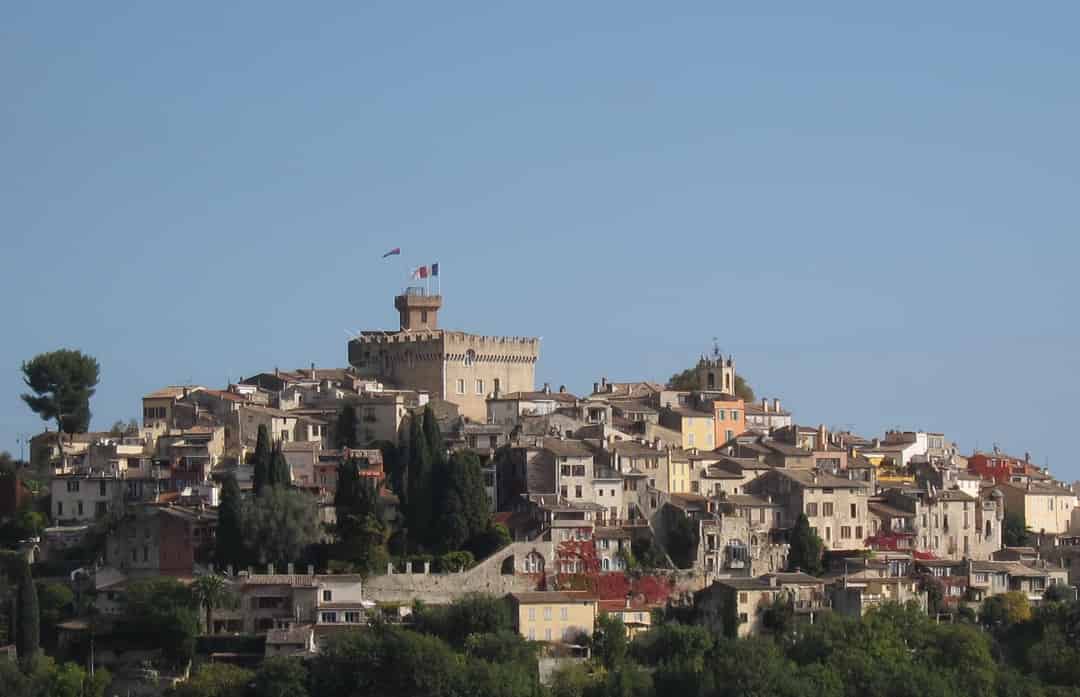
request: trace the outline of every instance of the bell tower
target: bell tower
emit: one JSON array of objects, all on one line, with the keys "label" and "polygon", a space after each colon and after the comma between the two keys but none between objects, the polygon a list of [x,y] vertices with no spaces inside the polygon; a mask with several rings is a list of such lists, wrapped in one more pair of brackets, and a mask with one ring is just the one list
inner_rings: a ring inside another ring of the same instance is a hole
[{"label": "bell tower", "polygon": [[423,287],[407,287],[402,294],[395,297],[394,304],[399,313],[400,319],[400,330],[405,331],[432,330],[438,328],[438,313],[442,303],[441,295],[428,294]]},{"label": "bell tower", "polygon": [[696,369],[698,386],[703,390],[723,392],[729,394],[734,394],[735,386],[735,371],[733,357],[729,356],[725,359],[719,352],[715,351],[713,357],[702,355]]}]

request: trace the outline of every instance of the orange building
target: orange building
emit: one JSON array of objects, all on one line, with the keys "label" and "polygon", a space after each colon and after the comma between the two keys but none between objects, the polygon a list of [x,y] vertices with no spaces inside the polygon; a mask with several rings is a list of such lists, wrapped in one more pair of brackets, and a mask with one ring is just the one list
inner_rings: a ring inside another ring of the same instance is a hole
[{"label": "orange building", "polygon": [[719,447],[733,438],[741,434],[746,430],[745,411],[745,405],[743,400],[732,395],[723,395],[713,400],[713,405],[715,436],[714,442]]}]

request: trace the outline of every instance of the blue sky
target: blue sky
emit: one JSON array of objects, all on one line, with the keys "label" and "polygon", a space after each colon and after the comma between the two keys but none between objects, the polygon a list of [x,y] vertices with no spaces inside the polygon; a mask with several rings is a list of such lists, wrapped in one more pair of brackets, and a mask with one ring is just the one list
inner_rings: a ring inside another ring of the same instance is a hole
[{"label": "blue sky", "polygon": [[[940,429],[968,450],[993,444],[1046,461],[1062,479],[1080,477],[1070,435],[1080,388],[1076,219],[1080,56],[1074,37],[1080,14],[1076,4],[932,3],[874,8],[839,2],[828,12],[799,3],[764,14],[720,4],[554,3],[323,3],[313,6],[260,3],[13,5],[3,9],[0,32],[0,285],[4,328],[0,354],[0,448],[18,452],[17,435],[43,427],[20,401],[19,363],[41,351],[75,346],[100,358],[103,379],[93,402],[96,428],[141,414],[140,395],[166,384],[188,381],[216,386],[266,368],[344,365],[346,330],[394,326],[392,299],[410,265],[439,261],[444,272],[445,327],[544,337],[537,379],[585,392],[596,379],[662,379],[695,360],[716,336],[760,395],[781,397],[800,423],[850,426],[869,436],[890,427]],[[404,256],[384,261],[379,255],[397,245]]]}]

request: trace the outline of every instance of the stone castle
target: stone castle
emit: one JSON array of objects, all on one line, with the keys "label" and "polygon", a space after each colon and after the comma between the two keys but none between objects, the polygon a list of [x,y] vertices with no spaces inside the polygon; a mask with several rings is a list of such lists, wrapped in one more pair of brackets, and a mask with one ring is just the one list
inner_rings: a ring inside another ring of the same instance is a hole
[{"label": "stone castle", "polygon": [[398,331],[364,331],[348,343],[348,361],[362,376],[379,379],[387,383],[429,392],[432,399],[442,399],[457,405],[464,416],[480,423],[486,420],[486,400],[489,395],[533,390],[535,383],[535,365],[539,355],[539,338],[489,336],[439,329],[438,313],[442,305],[442,296],[429,294],[422,287],[410,287],[395,298],[394,304],[399,313],[400,322]]}]

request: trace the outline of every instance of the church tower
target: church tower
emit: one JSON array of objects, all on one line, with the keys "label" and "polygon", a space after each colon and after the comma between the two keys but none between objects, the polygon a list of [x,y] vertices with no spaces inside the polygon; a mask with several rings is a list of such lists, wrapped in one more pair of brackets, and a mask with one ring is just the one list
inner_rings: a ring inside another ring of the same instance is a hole
[{"label": "church tower", "polygon": [[723,392],[729,394],[734,394],[735,386],[735,370],[733,357],[723,358],[719,351],[715,351],[712,357],[702,355],[696,369],[698,383],[703,390]]}]

